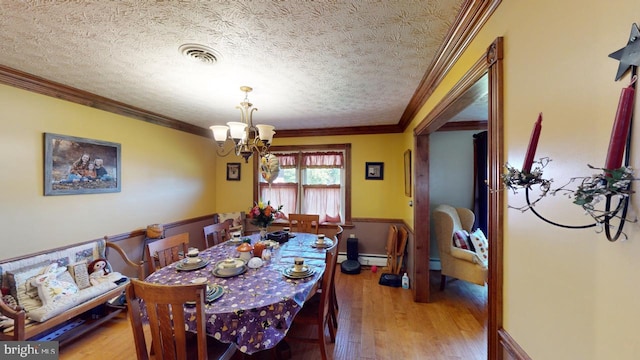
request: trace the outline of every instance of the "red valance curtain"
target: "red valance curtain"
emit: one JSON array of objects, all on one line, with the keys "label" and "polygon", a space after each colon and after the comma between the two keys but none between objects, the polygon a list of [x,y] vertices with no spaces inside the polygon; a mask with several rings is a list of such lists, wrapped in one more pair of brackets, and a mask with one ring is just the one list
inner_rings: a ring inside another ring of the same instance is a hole
[{"label": "red valance curtain", "polygon": [[337,167],[342,168],[344,167],[344,160],[342,152],[314,152],[312,153],[303,153],[302,158],[301,167],[308,168],[333,168]]},{"label": "red valance curtain", "polygon": [[299,154],[297,153],[278,153],[274,155],[278,156],[277,157],[279,162],[280,168],[295,168],[297,165]]}]

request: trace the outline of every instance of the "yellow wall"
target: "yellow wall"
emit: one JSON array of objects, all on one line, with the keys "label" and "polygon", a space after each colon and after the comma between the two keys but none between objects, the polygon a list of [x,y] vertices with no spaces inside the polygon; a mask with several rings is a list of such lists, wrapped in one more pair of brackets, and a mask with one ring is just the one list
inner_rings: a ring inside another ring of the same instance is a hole
[{"label": "yellow wall", "polygon": [[[503,36],[505,43],[504,76],[505,155],[508,162],[520,166],[527,145],[532,126],[539,112],[545,113],[537,157],[548,156],[554,160],[545,170],[545,177],[554,179],[554,185],[559,186],[573,176],[589,176],[593,172],[586,165],[603,166],[621,88],[629,83],[628,75],[619,82],[614,81],[619,61],[608,58],[608,54],[626,45],[631,25],[638,20],[639,0],[619,0],[614,2],[541,0],[534,2],[504,1],[439,88],[429,100],[405,135],[409,138],[411,130],[433,107],[496,37]],[[640,272],[640,224],[629,224],[624,228],[630,240],[611,243],[592,229],[566,230],[543,223],[533,215],[505,207],[504,327],[533,359],[640,359],[640,349],[636,336],[640,331],[640,310],[637,305],[640,295],[637,277]],[[565,196],[548,197],[537,207],[538,211],[559,222],[571,224],[589,223],[589,218]],[[524,196],[520,194],[506,196],[509,204],[522,205]],[[638,198],[634,195],[632,202],[633,214],[638,214]],[[638,168],[636,144],[632,156],[632,166]]]},{"label": "yellow wall", "polygon": [[[7,86],[0,86],[0,107],[3,111],[0,150],[3,155],[0,165],[4,170],[0,175],[3,190],[0,194],[0,226],[3,230],[1,259],[144,228],[150,223],[167,223],[219,212],[248,210],[253,202],[252,181],[253,177],[252,158],[248,165],[235,156],[216,158],[213,141],[201,137]],[[408,147],[403,144],[403,134],[275,139],[275,145],[352,143],[352,217],[405,219],[408,199],[404,194],[403,154]],[[122,191],[117,193],[55,196],[43,196],[43,136],[46,132],[113,142],[121,144],[122,162]],[[365,180],[365,162],[384,162],[384,181]],[[241,181],[226,181],[226,166],[227,162],[242,162]]]},{"label": "yellow wall", "polygon": [[[213,181],[216,162],[212,142],[207,139],[106,112],[6,86],[0,85],[0,109],[2,109],[0,139],[0,169],[0,185],[0,227],[3,235],[0,255],[2,259],[143,228],[152,223],[166,223],[213,213],[215,209],[215,185]],[[121,143],[122,163],[122,191],[118,193],[54,196],[43,196],[43,135],[46,132]]]},{"label": "yellow wall", "polygon": [[[404,195],[404,179],[403,154],[408,147],[402,143],[403,134],[386,134],[384,135],[335,136],[289,138],[274,138],[274,146],[293,145],[310,145],[351,143],[352,177],[352,217],[371,218],[402,219],[406,217],[405,212],[409,198]],[[217,201],[216,206],[219,211],[238,211],[237,204],[245,204],[241,209],[247,211],[252,204],[253,194],[251,184],[253,177],[252,159],[246,164],[234,156],[221,158],[217,166]],[[384,162],[384,180],[365,180],[365,162]],[[226,162],[242,162],[241,181],[226,181]]]}]

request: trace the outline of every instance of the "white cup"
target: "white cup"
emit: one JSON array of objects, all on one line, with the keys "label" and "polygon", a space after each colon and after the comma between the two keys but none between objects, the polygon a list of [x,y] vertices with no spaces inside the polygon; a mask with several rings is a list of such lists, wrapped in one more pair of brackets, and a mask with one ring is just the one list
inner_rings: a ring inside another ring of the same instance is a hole
[{"label": "white cup", "polygon": [[303,269],[304,263],[304,259],[300,257],[296,257],[295,259],[294,257],[294,270],[297,272],[301,272]]},{"label": "white cup", "polygon": [[290,231],[290,227],[283,227],[283,231],[286,233],[289,233]]},{"label": "white cup", "polygon": [[320,244],[324,244],[325,239],[325,235],[323,234],[318,234],[317,237],[317,243]]},{"label": "white cup", "polygon": [[189,248],[187,254],[187,262],[190,263],[195,263],[199,261],[200,259],[198,258],[199,254],[199,250],[196,248]]}]

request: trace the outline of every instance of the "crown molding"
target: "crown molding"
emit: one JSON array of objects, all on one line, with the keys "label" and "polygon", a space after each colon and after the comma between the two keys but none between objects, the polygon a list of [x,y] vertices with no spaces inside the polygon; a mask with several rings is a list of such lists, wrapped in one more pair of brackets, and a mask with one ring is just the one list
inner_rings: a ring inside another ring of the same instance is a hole
[{"label": "crown molding", "polygon": [[421,109],[443,79],[499,5],[502,0],[468,0],[463,6],[458,17],[454,23],[430,67],[426,72],[423,78],[403,114],[398,124],[403,131],[408,127],[419,111]]},{"label": "crown molding", "polygon": [[[427,71],[401,117],[398,124],[392,125],[366,126],[315,129],[279,130],[278,137],[284,137],[355,135],[391,133],[400,133],[404,131],[432,93],[442,80],[502,0],[467,0],[461,10],[431,66]],[[200,136],[212,138],[211,130],[207,129],[91,93],[55,82],[4,66],[0,65],[0,83],[44,95],[49,96],[87,106]]]}]

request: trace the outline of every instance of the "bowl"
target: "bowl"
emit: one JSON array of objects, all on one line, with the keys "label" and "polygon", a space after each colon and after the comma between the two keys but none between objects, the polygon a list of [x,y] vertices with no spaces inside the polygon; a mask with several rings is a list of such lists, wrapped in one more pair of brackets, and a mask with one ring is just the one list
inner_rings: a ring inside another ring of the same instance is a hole
[{"label": "bowl", "polygon": [[255,269],[260,268],[263,264],[263,260],[257,257],[254,257],[250,259],[248,263],[249,268]]},{"label": "bowl", "polygon": [[222,268],[234,268],[238,267],[238,263],[237,263],[236,259],[231,258],[223,260],[220,264]]},{"label": "bowl", "polygon": [[238,259],[226,259],[221,261],[216,265],[217,269],[216,270],[218,274],[225,276],[230,276],[234,275],[239,272],[240,268],[242,268],[245,264],[244,260]]}]

